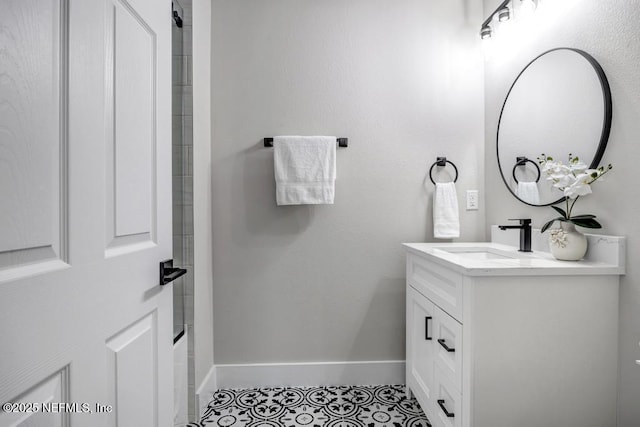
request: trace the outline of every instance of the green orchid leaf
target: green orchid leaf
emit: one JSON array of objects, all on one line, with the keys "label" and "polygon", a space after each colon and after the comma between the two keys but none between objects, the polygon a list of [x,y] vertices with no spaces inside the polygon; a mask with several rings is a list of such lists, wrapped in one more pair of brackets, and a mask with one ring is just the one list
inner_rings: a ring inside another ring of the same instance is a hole
[{"label": "green orchid leaf", "polygon": [[548,228],[552,226],[555,221],[559,221],[561,222],[565,221],[565,218],[563,217],[559,217],[551,220],[544,224],[541,229],[541,233],[544,233]]},{"label": "green orchid leaf", "polygon": [[599,222],[592,218],[583,218],[585,219],[577,218],[572,218],[569,222],[581,227],[595,229],[602,228],[601,224]]},{"label": "green orchid leaf", "polygon": [[596,218],[596,216],[591,214],[582,214],[580,215],[576,215],[571,217],[572,221],[574,219],[591,219]]},{"label": "green orchid leaf", "polygon": [[562,215],[563,218],[567,218],[567,216],[566,212],[562,209],[556,206],[551,206],[551,208],[552,208],[558,212],[558,213]]}]

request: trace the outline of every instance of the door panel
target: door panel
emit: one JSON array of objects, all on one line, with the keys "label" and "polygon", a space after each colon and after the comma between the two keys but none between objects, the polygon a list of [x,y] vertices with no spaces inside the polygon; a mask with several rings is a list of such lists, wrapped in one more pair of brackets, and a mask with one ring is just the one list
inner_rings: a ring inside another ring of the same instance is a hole
[{"label": "door panel", "polygon": [[[0,426],[7,426],[24,427],[31,426],[57,426],[64,427],[69,426],[69,417],[66,412],[60,410],[60,403],[68,403],[68,382],[67,380],[68,370],[67,366],[60,371],[28,390],[22,395],[12,400],[16,404],[15,411],[0,411]],[[33,405],[38,404],[37,410]],[[21,404],[24,409],[19,410]]]},{"label": "door panel", "polygon": [[155,220],[153,216],[155,197],[155,116],[156,35],[145,20],[125,1],[108,2],[107,30],[109,42],[107,80],[112,89],[107,94],[106,102],[113,109],[107,122],[107,130],[111,163],[106,166],[114,176],[114,180],[106,180],[113,197],[107,200],[108,220],[110,235],[109,245],[114,245],[153,240]]},{"label": "door panel", "polygon": [[[64,215],[66,189],[64,180],[65,170],[64,148],[66,143],[64,131],[66,90],[64,75],[66,40],[61,35],[66,33],[65,2],[61,0],[27,0],[3,2],[0,20],[0,61],[2,65],[0,77],[0,194],[3,198],[0,207],[0,281],[31,274],[44,268],[39,263],[49,260],[64,259],[64,223],[60,220]],[[15,267],[30,265],[17,272]],[[50,262],[47,267],[61,267]]]},{"label": "door panel", "polygon": [[154,312],[120,332],[106,343],[108,351],[108,376],[111,380],[110,388],[111,392],[110,400],[114,402],[117,410],[112,413],[117,425],[156,425],[157,401],[154,385],[157,380],[156,376],[157,370],[156,362],[157,358],[157,320]]}]

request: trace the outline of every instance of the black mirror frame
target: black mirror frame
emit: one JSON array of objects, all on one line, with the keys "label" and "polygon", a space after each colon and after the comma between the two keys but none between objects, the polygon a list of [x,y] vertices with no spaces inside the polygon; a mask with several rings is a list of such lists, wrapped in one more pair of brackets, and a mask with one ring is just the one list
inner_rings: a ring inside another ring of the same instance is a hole
[{"label": "black mirror frame", "polygon": [[519,198],[515,192],[511,189],[503,172],[499,156],[499,137],[500,125],[504,110],[509,96],[522,74],[537,60],[548,53],[560,50],[568,50],[579,54],[585,58],[594,69],[600,82],[603,95],[604,107],[604,114],[602,130],[598,147],[589,168],[597,168],[602,158],[607,145],[611,129],[612,115],[612,100],[610,86],[604,71],[599,63],[589,54],[579,49],[566,47],[560,47],[548,50],[537,56],[522,69],[512,84],[506,96],[501,109],[496,132],[496,153],[499,171],[503,181],[508,190],[516,199],[525,204],[532,206],[539,207],[555,205],[564,201],[567,198],[564,196],[553,202],[542,204],[533,204],[526,202]]}]

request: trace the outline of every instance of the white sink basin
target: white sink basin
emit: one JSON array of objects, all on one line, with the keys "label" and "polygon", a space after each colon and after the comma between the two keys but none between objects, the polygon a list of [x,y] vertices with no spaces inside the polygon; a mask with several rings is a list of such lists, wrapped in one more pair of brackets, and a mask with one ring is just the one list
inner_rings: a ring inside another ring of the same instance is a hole
[{"label": "white sink basin", "polygon": [[510,259],[521,258],[517,254],[509,253],[492,248],[470,247],[464,247],[462,248],[459,247],[455,248],[439,248],[439,249],[449,253],[458,255],[466,258],[479,260],[502,259]]}]

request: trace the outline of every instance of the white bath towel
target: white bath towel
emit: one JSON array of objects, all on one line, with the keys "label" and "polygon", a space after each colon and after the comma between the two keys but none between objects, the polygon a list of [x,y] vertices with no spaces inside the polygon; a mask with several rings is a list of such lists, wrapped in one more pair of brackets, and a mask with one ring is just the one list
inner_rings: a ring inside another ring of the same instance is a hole
[{"label": "white bath towel", "polygon": [[276,136],[274,140],[274,166],[276,186],[276,205],[323,204],[334,204],[336,170],[336,136]]},{"label": "white bath towel", "polygon": [[523,201],[528,203],[537,205],[540,204],[540,198],[539,193],[538,186],[537,182],[525,182],[519,181],[517,185],[516,193],[519,198]]},{"label": "white bath towel", "polygon": [[434,237],[445,239],[459,237],[460,232],[458,202],[456,190],[454,182],[447,182],[445,183],[436,183],[433,199],[433,213]]}]

